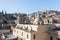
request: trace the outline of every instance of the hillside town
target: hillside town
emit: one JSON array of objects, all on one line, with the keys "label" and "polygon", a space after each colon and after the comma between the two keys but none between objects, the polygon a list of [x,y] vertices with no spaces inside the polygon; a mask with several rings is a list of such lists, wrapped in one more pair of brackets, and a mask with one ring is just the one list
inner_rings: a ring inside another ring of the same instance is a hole
[{"label": "hillside town", "polygon": [[0,11],[0,40],[60,40],[60,11],[47,10],[45,11],[40,11],[29,14],[21,13],[8,13],[5,11],[4,13],[3,9],[1,13]]}]

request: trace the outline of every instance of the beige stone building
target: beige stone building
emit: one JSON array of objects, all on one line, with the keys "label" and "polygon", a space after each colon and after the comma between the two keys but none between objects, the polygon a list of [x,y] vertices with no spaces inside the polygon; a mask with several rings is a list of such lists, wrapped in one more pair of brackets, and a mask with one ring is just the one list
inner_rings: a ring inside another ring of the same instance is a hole
[{"label": "beige stone building", "polygon": [[27,23],[29,24],[27,24],[23,22],[23,24],[21,20],[24,20],[20,18],[22,17],[17,17],[16,23],[18,24],[14,27],[16,28],[13,28],[13,35],[17,37],[18,39],[19,40],[58,40],[58,33],[60,32],[55,31],[56,27],[56,26],[52,24],[53,22],[52,18],[50,17],[49,19],[49,17],[41,19],[43,18],[39,16],[41,15],[38,15],[34,18],[33,16],[34,21],[32,21],[32,24]]},{"label": "beige stone building", "polygon": [[20,39],[21,40],[57,40],[57,34],[56,36],[57,33],[52,30],[55,29],[55,25],[38,25],[26,24],[16,24],[18,25],[14,28],[13,29],[13,35],[14,35]]},{"label": "beige stone building", "polygon": [[[42,12],[41,15],[39,11],[37,15],[37,13],[34,14],[33,12],[33,14],[28,16],[23,14],[19,14],[21,15],[17,16],[17,20],[15,21],[16,25],[17,26],[13,27],[13,31],[12,34],[16,37],[14,38],[18,38],[15,40],[60,40],[60,28],[59,30],[60,26],[60,22],[59,24],[60,20],[60,16],[56,16],[58,15],[54,12]],[[49,14],[48,15],[48,13],[49,13]]]}]

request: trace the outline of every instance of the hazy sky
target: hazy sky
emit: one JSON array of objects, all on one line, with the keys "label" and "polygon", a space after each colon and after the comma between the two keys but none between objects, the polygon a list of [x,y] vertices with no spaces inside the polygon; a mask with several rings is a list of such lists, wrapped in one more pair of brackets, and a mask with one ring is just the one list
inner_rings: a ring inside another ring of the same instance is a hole
[{"label": "hazy sky", "polygon": [[29,13],[36,12],[42,10],[42,11],[45,10],[60,10],[60,0],[0,0],[0,11],[3,10],[11,13],[14,12]]}]

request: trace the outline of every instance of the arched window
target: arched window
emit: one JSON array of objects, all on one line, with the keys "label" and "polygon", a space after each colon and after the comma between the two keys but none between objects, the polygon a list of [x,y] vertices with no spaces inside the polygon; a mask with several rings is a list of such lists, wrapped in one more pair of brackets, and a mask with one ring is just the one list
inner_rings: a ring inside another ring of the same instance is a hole
[{"label": "arched window", "polygon": [[53,40],[52,36],[51,38],[50,36],[50,40]]},{"label": "arched window", "polygon": [[29,38],[27,33],[27,40]]},{"label": "arched window", "polygon": [[35,33],[33,36],[33,39],[35,39]]},{"label": "arched window", "polygon": [[24,29],[27,30],[28,30],[28,26]]},{"label": "arched window", "polygon": [[23,37],[23,33],[22,31],[22,35]]},{"label": "arched window", "polygon": [[31,30],[32,32],[32,28],[31,26]]}]

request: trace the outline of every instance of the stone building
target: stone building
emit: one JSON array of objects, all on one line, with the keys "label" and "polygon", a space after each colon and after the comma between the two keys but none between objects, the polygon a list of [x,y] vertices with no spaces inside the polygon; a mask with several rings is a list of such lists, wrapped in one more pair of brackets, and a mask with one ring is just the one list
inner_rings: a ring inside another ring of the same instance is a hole
[{"label": "stone building", "polygon": [[60,40],[60,25],[59,21],[60,23],[59,19],[60,21],[60,16],[55,13],[57,12],[54,11],[50,12],[52,11],[48,12],[42,12],[41,14],[41,12],[30,14],[32,15],[20,14],[16,17],[17,19],[16,21],[15,19],[16,26],[13,26],[13,29],[12,32],[13,30],[12,35],[14,35],[16,39],[17,40]]},{"label": "stone building", "polygon": [[[38,25],[26,24],[16,24],[18,25],[14,28],[13,29],[13,35],[14,35],[20,39],[21,40],[56,40],[57,39],[57,35],[54,35],[57,33],[52,31],[54,30],[52,29],[55,29],[55,26],[53,25]],[[50,26],[51,26],[51,27],[50,28]]]}]

